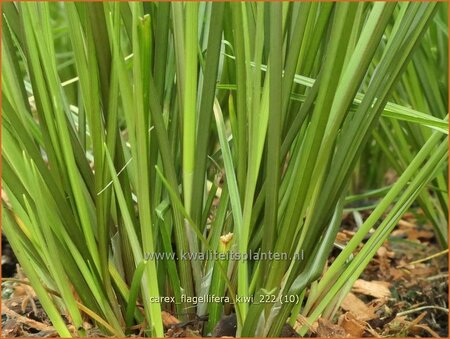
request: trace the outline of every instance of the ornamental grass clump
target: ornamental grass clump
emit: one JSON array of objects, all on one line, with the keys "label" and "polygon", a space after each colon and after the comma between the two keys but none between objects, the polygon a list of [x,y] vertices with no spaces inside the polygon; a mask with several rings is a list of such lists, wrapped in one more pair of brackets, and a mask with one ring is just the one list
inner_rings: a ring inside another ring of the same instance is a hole
[{"label": "ornamental grass clump", "polygon": [[[345,295],[404,213],[417,201],[433,224],[442,247],[447,246],[447,165],[448,152],[447,89],[447,39],[446,4],[431,2],[360,2],[280,2],[274,3],[252,2],[117,2],[89,3],[5,2],[2,7],[2,226],[24,271],[57,332],[64,337],[87,335],[83,324],[87,317],[109,336],[131,335],[138,324],[146,336],[164,337],[162,311],[174,312],[180,320],[208,314],[203,333],[208,336],[226,311],[235,308],[238,336],[278,336],[286,322],[293,324],[300,313],[311,323],[322,316],[331,318]],[[378,200],[374,210],[325,272],[345,207],[368,196]],[[388,187],[382,179],[388,167],[396,171],[398,179]],[[297,331],[304,336],[308,330],[306,326]]]}]

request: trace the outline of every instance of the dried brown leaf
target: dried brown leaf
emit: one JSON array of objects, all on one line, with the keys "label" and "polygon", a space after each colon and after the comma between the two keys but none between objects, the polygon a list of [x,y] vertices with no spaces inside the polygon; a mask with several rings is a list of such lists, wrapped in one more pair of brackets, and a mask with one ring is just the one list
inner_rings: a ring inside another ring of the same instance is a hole
[{"label": "dried brown leaf", "polygon": [[349,336],[354,337],[363,337],[361,336],[365,333],[366,323],[358,319],[357,318],[352,312],[348,312],[340,316],[338,324],[347,332]]},{"label": "dried brown leaf", "polygon": [[169,327],[176,324],[180,323],[180,320],[179,320],[175,317],[169,313],[165,311],[162,311],[161,314],[162,319],[164,327],[168,328]]},{"label": "dried brown leaf", "polygon": [[365,303],[352,293],[350,291],[344,299],[341,306],[344,310],[352,313],[356,315],[359,320],[365,321],[376,318],[375,312],[375,308],[367,306]]},{"label": "dried brown leaf", "polygon": [[359,293],[377,298],[383,298],[390,297],[391,293],[389,289],[390,283],[381,281],[366,281],[361,279],[357,279],[351,290],[355,293]]}]

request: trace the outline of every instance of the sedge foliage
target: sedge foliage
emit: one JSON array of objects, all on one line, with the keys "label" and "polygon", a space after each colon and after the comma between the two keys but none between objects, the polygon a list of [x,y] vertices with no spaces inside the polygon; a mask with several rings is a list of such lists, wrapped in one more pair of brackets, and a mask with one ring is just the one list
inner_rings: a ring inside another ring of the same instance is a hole
[{"label": "sedge foliage", "polygon": [[[447,38],[446,5],[442,3],[346,3],[317,2],[241,3],[125,2],[85,3],[6,2],[2,4],[2,200],[2,226],[47,314],[61,336],[84,336],[83,315],[87,315],[109,336],[125,336],[135,324],[143,325],[146,336],[164,336],[161,310],[175,312],[179,318],[209,314],[204,335],[209,333],[225,311],[221,303],[193,302],[189,297],[212,295],[230,298],[237,314],[239,336],[277,336],[286,321],[293,323],[299,313],[312,323],[320,316],[332,317],[339,303],[405,211],[416,201],[434,226],[443,247],[447,242],[447,79]],[[340,225],[343,211],[350,203],[368,198],[378,201],[371,214],[326,272],[322,273]],[[188,253],[244,254],[250,252],[288,254],[280,260],[230,260],[227,256],[193,260],[180,260]],[[391,167],[399,178],[386,188],[382,176]],[[76,332],[70,332],[61,314],[69,315]],[[175,297],[176,304],[155,302],[161,296]],[[370,232],[370,237],[356,256],[353,251]],[[176,254],[157,260],[148,255],[156,253]]]}]

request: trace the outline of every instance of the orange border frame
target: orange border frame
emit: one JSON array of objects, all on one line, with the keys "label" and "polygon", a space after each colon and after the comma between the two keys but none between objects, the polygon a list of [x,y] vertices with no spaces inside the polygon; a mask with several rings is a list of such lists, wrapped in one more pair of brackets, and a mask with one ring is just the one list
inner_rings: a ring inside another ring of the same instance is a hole
[{"label": "orange border frame", "polygon": [[[381,2],[381,0],[368,1],[366,0],[360,1],[362,0],[334,0],[330,1],[322,0],[312,0],[309,2]],[[202,2],[197,0],[144,0],[140,2],[144,2],[197,2]],[[254,0],[249,2],[308,2],[303,0]],[[438,0],[432,1],[414,0],[410,0],[407,2],[446,2],[449,4],[448,9],[448,18],[450,18],[450,0]],[[107,2],[103,0],[76,0],[72,2]],[[66,0],[47,0],[46,2],[70,2]],[[19,0],[18,1],[31,2],[45,2],[40,0]],[[236,0],[226,0],[222,2],[246,2],[248,1]],[[0,19],[0,36],[2,31],[2,21],[3,17],[1,14]],[[14,2],[11,0],[0,0],[0,11],[2,6],[2,2]],[[448,176],[450,179],[450,159],[448,159]],[[448,104],[450,107],[450,86],[448,89]],[[127,0],[113,0],[110,2],[130,2]],[[2,162],[0,159],[0,177],[2,177]],[[403,2],[404,0],[399,1],[393,0],[385,0],[385,2]],[[0,111],[0,127],[2,124],[2,111]],[[450,217],[449,215],[448,224],[448,228],[450,232]],[[2,54],[0,51],[0,66],[2,63]],[[0,144],[2,141],[2,133],[0,128]],[[447,253],[447,259],[450,263],[450,253]],[[105,339],[100,337],[89,337],[92,339]],[[217,2],[222,0],[210,0],[206,2]],[[448,54],[450,55],[450,42],[448,45]],[[25,339],[29,337],[14,337],[20,339]],[[0,107],[2,100],[2,96],[0,92]],[[2,79],[1,68],[0,70],[0,82]],[[448,306],[450,303],[450,297],[447,298]],[[447,27],[449,37],[450,35],[450,28]],[[450,80],[450,68],[449,69],[448,77]],[[450,148],[450,138],[448,142],[449,150]],[[448,319],[450,324],[450,314],[448,314]],[[448,271],[448,277],[450,282],[450,274]],[[448,65],[450,66],[450,58],[449,56]],[[450,338],[450,333],[449,331],[447,338]],[[450,201],[450,192],[449,190],[448,195]],[[390,338],[393,339],[405,339],[403,338]],[[2,213],[0,209],[0,217],[2,217]],[[0,254],[2,249],[0,244]],[[0,281],[1,279],[1,271],[0,269]],[[187,338],[190,339],[196,339],[194,338]],[[1,45],[1,39],[0,41],[0,47]],[[0,230],[1,228],[1,222],[0,224]],[[1,310],[1,304],[0,306],[0,312]],[[422,337],[423,339],[428,337]],[[0,328],[1,330],[1,323]]]}]

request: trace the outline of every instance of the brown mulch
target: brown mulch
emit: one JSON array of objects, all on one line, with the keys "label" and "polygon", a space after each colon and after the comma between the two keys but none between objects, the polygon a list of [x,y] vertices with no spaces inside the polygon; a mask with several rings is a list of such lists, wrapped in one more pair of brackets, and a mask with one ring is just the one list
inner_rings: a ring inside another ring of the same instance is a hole
[{"label": "brown mulch", "polygon": [[[371,261],[353,287],[351,292],[343,301],[341,314],[337,320],[338,324],[346,329],[345,336],[370,337],[448,337],[448,251],[443,251],[438,244],[431,227],[423,222],[422,212],[418,209],[415,213],[408,213],[403,216],[396,228]],[[338,240],[345,243],[353,235],[358,225],[349,214],[345,221],[344,229],[339,233]]]}]

